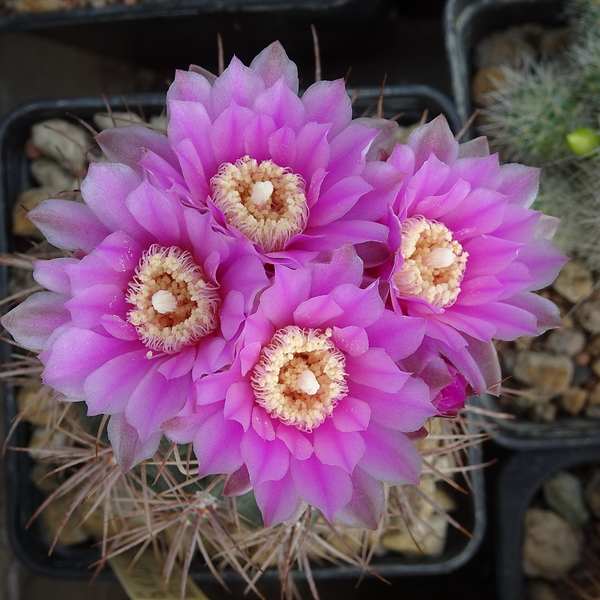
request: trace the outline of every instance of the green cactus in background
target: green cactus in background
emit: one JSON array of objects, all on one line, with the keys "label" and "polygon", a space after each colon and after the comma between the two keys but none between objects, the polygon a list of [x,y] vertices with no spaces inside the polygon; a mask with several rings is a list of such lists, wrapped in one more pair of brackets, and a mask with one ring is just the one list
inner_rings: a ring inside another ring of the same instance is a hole
[{"label": "green cactus in background", "polygon": [[540,165],[568,156],[570,152],[565,136],[574,130],[591,125],[592,120],[580,98],[580,78],[573,74],[561,63],[547,61],[536,63],[530,61],[522,68],[516,69],[506,66],[502,68],[504,79],[502,86],[490,94],[491,105],[482,112],[482,132],[491,137],[493,146],[500,151],[505,160],[514,160]]},{"label": "green cactus in background", "polygon": [[519,161],[544,167],[541,175],[539,196],[533,207],[562,220],[554,239],[568,255],[580,257],[590,269],[600,271],[600,0],[569,0],[565,10],[571,31],[569,48],[559,57],[538,62],[531,59],[519,67],[503,66],[496,90],[489,93],[480,115],[481,131],[491,137],[493,149],[499,151],[504,161]]}]

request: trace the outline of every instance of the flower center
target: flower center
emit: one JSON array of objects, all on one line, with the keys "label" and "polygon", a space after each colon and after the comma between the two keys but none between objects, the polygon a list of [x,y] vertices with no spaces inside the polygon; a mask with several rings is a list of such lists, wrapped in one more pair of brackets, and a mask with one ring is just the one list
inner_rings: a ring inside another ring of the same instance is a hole
[{"label": "flower center", "polygon": [[304,329],[294,326],[288,326],[276,332],[269,345],[263,348],[259,362],[254,368],[251,380],[257,402],[273,417],[277,418],[287,425],[294,426],[303,431],[309,432],[323,423],[326,418],[331,415],[339,400],[346,396],[348,389],[345,378],[345,357],[330,340],[331,334],[329,330],[325,333],[315,329]]},{"label": "flower center", "polygon": [[176,247],[165,248],[154,244],[144,253],[136,270],[134,279],[129,285],[127,301],[136,307],[128,313],[128,319],[136,328],[141,340],[151,349],[172,354],[208,335],[216,328],[218,319],[217,314],[219,299],[215,286],[206,280],[202,269],[194,263],[191,254]]},{"label": "flower center", "polygon": [[443,224],[419,216],[406,219],[402,226],[402,237],[401,252],[404,262],[394,275],[393,280],[399,296],[409,296],[423,299],[433,306],[440,307],[448,307],[454,303],[460,292],[460,287],[465,271],[468,254],[457,241],[453,240],[451,231]]},{"label": "flower center", "polygon": [[308,217],[308,208],[305,195],[305,186],[302,178],[270,160],[266,160],[259,163],[247,155],[234,163],[224,163],[217,174],[211,180],[213,202],[223,213],[228,223],[235,227],[251,240],[260,245],[268,252],[282,250],[290,238],[304,230]]}]

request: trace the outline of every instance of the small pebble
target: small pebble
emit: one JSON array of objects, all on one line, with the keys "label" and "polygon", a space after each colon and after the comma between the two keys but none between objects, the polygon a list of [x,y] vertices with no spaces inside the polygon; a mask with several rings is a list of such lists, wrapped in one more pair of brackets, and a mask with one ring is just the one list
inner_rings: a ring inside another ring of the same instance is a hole
[{"label": "small pebble", "polygon": [[65,169],[76,174],[81,174],[88,161],[86,155],[87,151],[92,145],[93,141],[90,134],[83,127],[71,123],[63,119],[50,119],[34,124],[31,129],[33,144],[46,156],[56,161]]},{"label": "small pebble", "polygon": [[554,475],[544,483],[543,488],[544,498],[548,506],[567,521],[570,525],[576,529],[583,527],[589,521],[590,515],[585,505],[583,488],[580,479],[566,471],[561,471]]},{"label": "small pebble", "polygon": [[586,486],[584,495],[589,509],[593,513],[596,518],[600,519],[600,468],[595,468],[592,476]]},{"label": "small pebble", "polygon": [[528,600],[561,600],[550,584],[542,581],[534,581],[529,583],[527,588]]},{"label": "small pebble", "polygon": [[573,303],[580,301],[590,293],[593,287],[593,277],[591,272],[580,262],[576,260],[571,260],[563,266],[556,279],[553,284],[553,288],[564,298]]},{"label": "small pebble", "polygon": [[600,332],[600,301],[596,299],[592,300],[589,300],[585,302],[577,309],[576,314],[577,319],[583,328],[590,333],[596,334]]},{"label": "small pebble", "polygon": [[551,510],[535,508],[529,508],[525,513],[522,552],[522,565],[524,573],[529,577],[540,578],[552,581],[560,580],[579,560],[582,539],[580,533],[572,528],[567,522]]},{"label": "small pebble", "polygon": [[574,364],[571,358],[565,355],[554,355],[543,352],[528,351],[519,353],[514,371],[514,377],[523,383],[534,387],[545,393],[556,395],[567,390],[571,382],[574,371]]},{"label": "small pebble", "polygon": [[31,188],[21,193],[18,198],[13,208],[13,216],[12,231],[15,236],[36,239],[40,240],[45,238],[35,225],[26,216],[28,212],[37,206],[44,200],[55,196],[54,188],[42,187]]},{"label": "small pebble", "polygon": [[55,194],[62,191],[73,190],[78,187],[78,183],[77,179],[73,177],[72,173],[66,171],[53,160],[46,158],[40,158],[30,163],[30,169],[33,176],[40,185],[49,188],[53,189]]},{"label": "small pebble", "polygon": [[560,354],[564,353],[574,358],[585,349],[586,343],[586,336],[581,330],[573,328],[568,329],[564,327],[553,331],[549,334],[547,342],[550,350],[555,353]]},{"label": "small pebble", "polygon": [[586,390],[578,387],[571,387],[560,397],[560,405],[565,411],[574,416],[578,415],[583,409],[587,401],[589,394]]}]

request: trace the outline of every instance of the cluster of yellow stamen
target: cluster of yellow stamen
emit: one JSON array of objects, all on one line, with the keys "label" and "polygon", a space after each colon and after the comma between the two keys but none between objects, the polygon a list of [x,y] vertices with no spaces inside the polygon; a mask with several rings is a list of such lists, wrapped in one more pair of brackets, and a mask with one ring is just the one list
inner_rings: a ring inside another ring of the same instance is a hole
[{"label": "cluster of yellow stamen", "polygon": [[453,304],[459,295],[468,257],[468,253],[464,251],[460,243],[453,239],[451,231],[443,224],[417,216],[406,220],[402,226],[402,237],[401,252],[404,262],[394,275],[393,280],[399,295],[421,298],[434,307],[447,307]]},{"label": "cluster of yellow stamen", "polygon": [[214,203],[223,213],[228,223],[235,227],[251,240],[260,245],[268,252],[282,250],[291,237],[303,231],[308,220],[308,209],[305,194],[305,185],[302,178],[270,160],[259,162],[246,155],[235,163],[225,163],[211,180],[212,198]]},{"label": "cluster of yellow stamen", "polygon": [[129,285],[127,301],[135,307],[128,313],[128,319],[136,328],[141,340],[151,349],[167,353],[174,353],[206,336],[216,328],[218,320],[217,311],[219,299],[215,286],[206,280],[202,268],[195,264],[190,253],[177,247],[166,248],[154,244],[144,254],[136,270],[134,279]]},{"label": "cluster of yellow stamen", "polygon": [[335,346],[331,340],[331,331],[322,332],[316,329],[304,329],[294,326],[288,326],[276,332],[269,345],[263,348],[260,359],[253,371],[251,381],[256,400],[271,416],[277,418],[287,425],[295,426],[302,431],[309,432],[323,423],[337,404],[348,392],[345,370],[345,357]]}]

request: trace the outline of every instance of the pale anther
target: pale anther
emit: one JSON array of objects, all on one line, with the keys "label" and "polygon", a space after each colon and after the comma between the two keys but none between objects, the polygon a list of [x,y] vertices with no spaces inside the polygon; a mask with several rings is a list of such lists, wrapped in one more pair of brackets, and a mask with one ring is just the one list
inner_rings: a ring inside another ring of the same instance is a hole
[{"label": "pale anther", "polygon": [[445,268],[450,266],[454,262],[455,254],[448,248],[437,248],[432,251],[429,254],[422,262],[429,268]]},{"label": "pale anther", "polygon": [[254,183],[252,189],[251,200],[258,208],[262,208],[267,204],[271,197],[274,189],[273,183],[270,181],[261,181]]},{"label": "pale anther", "polygon": [[177,307],[177,301],[174,295],[170,292],[166,290],[159,290],[153,295],[151,300],[153,308],[160,314],[167,314],[173,312]]},{"label": "pale anther", "polygon": [[319,390],[320,386],[315,375],[313,371],[309,369],[306,369],[300,373],[297,380],[297,383],[300,390],[311,396],[316,394]]}]

